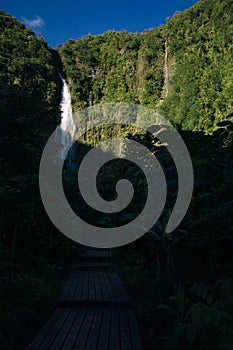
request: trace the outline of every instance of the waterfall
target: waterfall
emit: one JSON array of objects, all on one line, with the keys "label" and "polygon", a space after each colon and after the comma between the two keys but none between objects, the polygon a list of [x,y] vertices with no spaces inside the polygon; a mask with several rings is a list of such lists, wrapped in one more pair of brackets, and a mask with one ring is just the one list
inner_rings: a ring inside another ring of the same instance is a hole
[{"label": "waterfall", "polygon": [[164,71],[165,75],[164,82],[165,98],[169,97],[168,96],[169,90],[169,80],[170,76],[168,60],[168,53],[167,42],[165,42],[165,56]]},{"label": "waterfall", "polygon": [[[66,81],[66,80],[61,77],[62,83],[63,83],[62,96],[60,107],[61,113],[61,120],[60,127],[56,136],[56,140],[58,144],[59,143],[61,147],[59,151],[59,158],[63,160],[65,159],[66,150],[70,148],[72,144],[75,137],[76,131],[76,127],[73,116],[72,108],[71,97],[68,85]],[[72,155],[71,151],[68,155],[70,163],[71,165],[72,163],[72,158],[71,160]]]}]

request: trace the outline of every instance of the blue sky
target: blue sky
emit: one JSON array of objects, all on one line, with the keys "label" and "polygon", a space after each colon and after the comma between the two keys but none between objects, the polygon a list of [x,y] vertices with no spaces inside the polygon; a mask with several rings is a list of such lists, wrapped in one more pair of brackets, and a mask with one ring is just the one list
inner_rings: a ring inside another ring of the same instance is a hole
[{"label": "blue sky", "polygon": [[159,25],[165,23],[165,19],[173,15],[175,11],[182,11],[192,6],[197,0],[136,0],[119,0],[111,2],[111,0],[87,0],[69,0],[65,1],[40,0],[36,1],[32,0],[1,0],[1,9],[7,12],[33,29],[36,33],[41,33],[47,42],[53,47],[58,44],[62,44],[68,39],[77,39],[89,33],[94,34],[99,34],[112,29],[119,31],[124,30],[131,32],[141,32],[145,30]]}]

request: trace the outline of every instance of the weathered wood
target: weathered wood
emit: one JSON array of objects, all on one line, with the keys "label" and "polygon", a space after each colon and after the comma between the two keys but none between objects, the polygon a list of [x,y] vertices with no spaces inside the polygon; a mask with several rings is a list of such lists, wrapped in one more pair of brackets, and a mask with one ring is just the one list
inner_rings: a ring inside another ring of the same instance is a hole
[{"label": "weathered wood", "polygon": [[120,336],[121,350],[130,350],[132,349],[131,342],[131,336],[129,328],[127,310],[120,310]]},{"label": "weathered wood", "polygon": [[127,310],[128,314],[129,326],[131,335],[132,345],[133,350],[142,350],[143,348],[142,340],[140,334],[137,321],[135,312],[132,310]]},{"label": "weathered wood", "polygon": [[99,334],[102,322],[102,317],[104,310],[102,309],[97,309],[92,323],[91,328],[86,345],[85,350],[91,350],[96,349],[97,341],[98,343]]},{"label": "weathered wood", "polygon": [[89,308],[84,321],[80,328],[80,331],[74,345],[73,349],[78,350],[84,350],[87,342],[89,333],[91,328],[94,316],[96,310],[93,308]]},{"label": "weathered wood", "polygon": [[[109,349],[114,350],[120,350],[120,335],[119,337],[120,327],[119,310],[113,308],[112,313],[111,321],[110,330]],[[100,350],[102,349],[97,349]]]},{"label": "weathered wood", "polygon": [[104,350],[108,350],[109,348],[109,339],[110,331],[111,313],[111,309],[107,308],[106,307],[103,311],[103,317],[102,319],[100,333],[98,343],[98,349]]},{"label": "weathered wood", "polygon": [[111,260],[112,256],[112,255],[109,249],[88,249],[80,255],[80,261],[87,260],[94,261]]},{"label": "weathered wood", "polygon": [[133,310],[108,307],[81,307],[77,308],[58,308],[28,348],[28,350],[55,350],[59,349],[64,350],[69,350],[73,349],[80,350],[141,350],[143,349],[141,340],[138,329],[136,317]]},{"label": "weathered wood", "polygon": [[70,332],[72,326],[74,321],[77,316],[78,312],[78,310],[72,309],[62,327],[58,333],[56,338],[54,340],[50,348],[50,350],[55,350],[59,349],[64,342],[68,333]]},{"label": "weathered wood", "polygon": [[108,261],[80,261],[76,266],[77,269],[80,270],[108,270],[112,268],[112,264]]},{"label": "weathered wood", "polygon": [[110,251],[106,249],[89,249],[80,259],[78,271],[71,274],[66,283],[58,301],[58,307],[26,350],[106,350],[142,350],[143,348],[138,328],[136,316],[132,307],[132,303],[126,291],[119,278],[115,273],[104,267],[108,266],[111,256]]},{"label": "weathered wood", "polygon": [[66,292],[63,291],[58,301],[58,305],[62,306],[67,305],[69,306],[74,305],[82,305],[85,303],[95,303],[96,306],[99,303],[119,303],[131,305],[131,301],[128,296],[126,291],[118,277],[114,272],[108,271],[100,271],[84,270],[72,274],[72,279],[68,279],[67,283],[69,286],[65,285],[64,289]]},{"label": "weathered wood", "polygon": [[87,309],[89,308],[79,308],[78,311],[77,316],[74,322],[73,323],[71,328],[66,338],[64,343],[61,348],[61,349],[65,350],[69,350],[73,349],[74,344],[78,335],[79,335],[83,322],[89,310]]},{"label": "weathered wood", "polygon": [[40,349],[40,345],[47,335],[51,330],[51,329],[54,324],[58,319],[63,310],[57,308],[50,318],[43,327],[29,346],[27,350]]}]

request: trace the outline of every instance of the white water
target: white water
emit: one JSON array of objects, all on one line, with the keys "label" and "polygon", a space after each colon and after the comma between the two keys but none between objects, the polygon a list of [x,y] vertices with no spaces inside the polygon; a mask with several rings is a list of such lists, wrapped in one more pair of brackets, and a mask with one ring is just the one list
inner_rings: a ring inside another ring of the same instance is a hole
[{"label": "white water", "polygon": [[170,76],[168,60],[168,53],[167,42],[165,42],[165,58],[164,69],[165,75],[164,84],[165,94],[165,98],[167,98],[169,93],[169,80]]},{"label": "white water", "polygon": [[56,139],[57,143],[59,143],[61,148],[59,152],[59,158],[64,159],[65,159],[66,152],[71,146],[75,138],[76,128],[76,127],[73,116],[72,108],[71,97],[68,85],[66,81],[66,80],[61,77],[63,85],[62,96],[62,98],[60,106],[61,114],[61,118],[60,129],[58,129],[58,134],[57,132]]}]

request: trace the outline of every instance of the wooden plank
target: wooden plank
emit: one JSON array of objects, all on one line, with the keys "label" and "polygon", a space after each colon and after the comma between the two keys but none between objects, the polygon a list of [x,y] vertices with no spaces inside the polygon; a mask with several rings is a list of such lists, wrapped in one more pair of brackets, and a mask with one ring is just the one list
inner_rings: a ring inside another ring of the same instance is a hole
[{"label": "wooden plank", "polygon": [[109,273],[106,271],[102,271],[102,274],[105,285],[105,287],[108,292],[109,297],[109,301],[114,302],[116,301],[116,299],[114,295],[114,292],[111,285],[109,278]]},{"label": "wooden plank", "polygon": [[110,300],[110,298],[109,293],[106,286],[104,276],[103,278],[103,273],[104,272],[100,271],[95,272],[98,274],[101,288],[102,289],[103,299],[100,301],[109,302]]},{"label": "wooden plank", "polygon": [[110,326],[111,316],[111,309],[107,308],[104,308],[103,313],[103,315],[101,325],[100,332],[97,349],[102,350],[107,350],[112,348],[109,348]]},{"label": "wooden plank", "polygon": [[29,345],[28,350],[43,350],[47,349],[54,350],[60,349],[65,350],[77,349],[78,350],[129,350],[143,350],[142,342],[139,331],[135,311],[128,309],[121,309],[105,307],[91,307],[69,308],[63,308],[57,309],[49,320],[39,333],[32,343]]},{"label": "wooden plank", "polygon": [[56,309],[49,319],[33,340],[29,345],[27,349],[30,350],[34,349],[38,349],[41,343],[46,336],[47,336],[54,324],[55,323],[56,323],[59,318],[60,314],[62,313],[62,309]]},{"label": "wooden plank", "polygon": [[88,249],[79,257],[81,261],[89,259],[90,261],[97,260],[109,260],[113,257],[108,249]]},{"label": "wooden plank", "polygon": [[76,275],[78,274],[73,274],[73,278],[70,286],[69,292],[64,299],[73,300],[77,286],[79,283],[79,276]]},{"label": "wooden plank", "polygon": [[131,343],[131,336],[129,328],[128,319],[127,310],[123,309],[121,310],[120,311],[120,336],[121,350],[129,350],[133,349]]},{"label": "wooden plank", "polygon": [[103,295],[101,286],[98,274],[96,272],[94,275],[95,291],[95,300],[96,302],[102,300],[103,300]]},{"label": "wooden plank", "polygon": [[67,336],[62,347],[62,350],[68,350],[72,349],[79,334],[83,323],[87,314],[88,310],[87,308],[80,308],[76,318],[75,319],[69,332],[67,335]]},{"label": "wooden plank", "polygon": [[[70,311],[69,309],[62,309],[62,311],[59,316],[59,317],[55,323],[52,326],[49,332],[44,338],[39,347],[39,349],[49,349],[49,348],[52,344],[56,338],[58,334],[61,330],[66,320],[69,315]],[[51,323],[51,320],[50,321]]]},{"label": "wooden plank", "polygon": [[71,274],[66,282],[63,290],[59,298],[60,300],[61,298],[61,300],[66,298],[69,293],[70,288],[72,283],[73,278],[73,274]]},{"label": "wooden plank", "polygon": [[[79,310],[77,309],[71,309],[69,314],[62,328],[55,339],[50,348],[50,350],[56,350],[60,348],[62,348],[62,346],[66,338],[69,333],[74,321],[77,316],[79,312]],[[66,311],[69,312],[69,310]]]},{"label": "wooden plank", "polygon": [[[109,269],[104,269],[111,257],[111,252],[107,249],[88,249],[80,263],[78,272],[71,274],[67,281],[59,299],[59,304],[67,306],[62,308],[57,309],[35,339],[29,346],[28,350],[54,350],[58,349],[67,350],[142,350],[143,348],[135,312],[131,309],[132,303],[125,289],[116,273],[109,271]],[[124,306],[124,310],[119,308]],[[75,307],[79,304],[79,308]]]},{"label": "wooden plank", "polygon": [[89,290],[88,301],[93,302],[96,300],[95,297],[95,283],[94,276],[96,272],[92,271],[89,271]]},{"label": "wooden plank", "polygon": [[84,271],[80,271],[77,275],[76,273],[77,282],[77,286],[75,294],[73,299],[75,300],[79,300],[81,299],[82,291],[83,293],[84,281],[85,275]]},{"label": "wooden plank", "polygon": [[[82,293],[79,300],[82,301],[88,301],[89,289],[89,271],[84,271],[83,274],[83,284]],[[76,300],[78,300],[77,298]]]},{"label": "wooden plank", "polygon": [[69,288],[68,294],[63,299],[59,299],[59,306],[69,305],[67,306],[82,304],[85,302],[112,303],[121,303],[130,305],[131,301],[125,289],[121,283],[117,278],[117,276],[114,272],[101,270],[96,271],[90,270],[84,270],[73,274],[73,279]]},{"label": "wooden plank", "polygon": [[127,302],[127,300],[123,294],[122,296],[121,290],[118,285],[113,283],[114,277],[114,273],[112,272],[106,272],[108,271],[104,272],[105,280],[106,278],[107,285],[109,289],[111,294],[111,298],[113,302],[118,303],[123,303]]},{"label": "wooden plank", "polygon": [[143,346],[142,341],[139,330],[135,312],[134,310],[127,310],[128,314],[129,326],[130,330],[131,338],[132,345],[134,350],[143,350]]},{"label": "wooden plank", "polygon": [[[110,334],[109,349],[114,350],[120,350],[120,325],[119,310],[117,309],[112,309],[111,318],[110,330]],[[100,349],[98,348],[98,350],[102,350]]]},{"label": "wooden plank", "polygon": [[87,343],[85,347],[85,350],[92,350],[96,349],[99,336],[100,329],[101,323],[102,318],[103,310],[104,309],[100,308],[98,309],[97,309],[93,320],[92,322],[90,331],[88,337]]},{"label": "wooden plank", "polygon": [[127,293],[126,289],[125,288],[122,284],[119,278],[115,273],[111,273],[109,276],[112,284],[112,286],[115,291],[115,293],[118,293],[117,299],[119,302],[123,302],[128,304],[132,304],[132,302],[130,298]]},{"label": "wooden plank", "polygon": [[89,308],[83,323],[82,324],[80,331],[76,340],[75,343],[74,347],[71,349],[76,350],[85,350],[85,346],[87,342],[92,322],[94,317],[95,311],[95,309],[93,308]]},{"label": "wooden plank", "polygon": [[82,270],[107,270],[112,268],[112,264],[110,262],[106,261],[80,261],[77,265],[77,269]]}]

